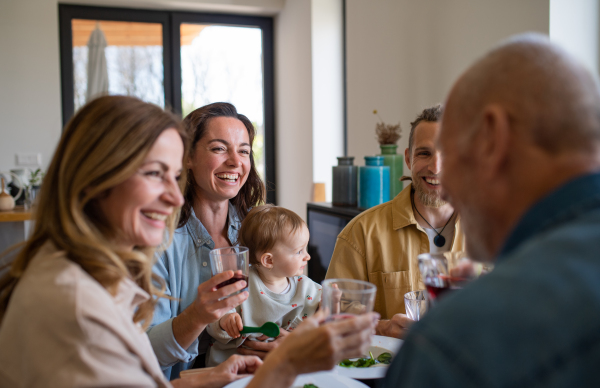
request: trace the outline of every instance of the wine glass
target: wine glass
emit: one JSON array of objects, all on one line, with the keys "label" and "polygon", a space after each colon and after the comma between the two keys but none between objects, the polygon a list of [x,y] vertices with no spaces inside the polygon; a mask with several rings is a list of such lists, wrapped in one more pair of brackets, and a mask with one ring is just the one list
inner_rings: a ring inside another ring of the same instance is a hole
[{"label": "wine glass", "polygon": [[450,290],[463,288],[466,283],[476,278],[473,263],[467,258],[465,252],[439,252],[437,253],[426,253],[418,255],[418,265],[430,298],[433,304],[437,298],[444,297]]}]

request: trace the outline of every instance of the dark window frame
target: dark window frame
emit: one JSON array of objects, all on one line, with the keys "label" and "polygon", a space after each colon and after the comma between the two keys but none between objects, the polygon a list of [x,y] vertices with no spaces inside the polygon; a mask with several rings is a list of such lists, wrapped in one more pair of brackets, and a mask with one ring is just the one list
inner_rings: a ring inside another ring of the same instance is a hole
[{"label": "dark window frame", "polygon": [[60,50],[62,118],[64,126],[74,113],[73,54],[71,20],[76,19],[161,23],[163,27],[163,55],[165,106],[181,117],[181,88],[180,23],[195,23],[218,24],[234,26],[248,26],[262,28],[263,60],[263,73],[265,164],[265,174],[267,190],[267,202],[276,204],[276,193],[274,189],[276,180],[275,161],[274,63],[273,18],[268,17],[198,12],[191,12],[87,6],[59,4],[59,36]]}]

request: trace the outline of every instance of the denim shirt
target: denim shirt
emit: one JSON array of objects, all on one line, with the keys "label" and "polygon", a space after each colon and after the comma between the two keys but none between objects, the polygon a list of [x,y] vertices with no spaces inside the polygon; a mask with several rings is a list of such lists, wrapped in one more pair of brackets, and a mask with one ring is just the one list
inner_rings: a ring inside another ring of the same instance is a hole
[{"label": "denim shirt", "polygon": [[[165,279],[166,287],[166,294],[175,298],[171,300],[164,298],[159,299],[154,312],[153,322],[147,332],[152,346],[166,377],[171,380],[177,378],[182,370],[189,369],[197,356],[206,353],[209,341],[205,341],[199,346],[198,338],[186,349],[182,348],[175,339],[172,328],[173,319],[194,302],[197,296],[197,287],[212,277],[209,253],[216,246],[210,235],[191,209],[191,214],[187,223],[175,231],[171,245],[159,256],[153,270],[157,274]],[[228,213],[228,239],[233,244],[237,243],[238,232],[241,221],[234,207],[230,202]]]},{"label": "denim shirt", "polygon": [[527,211],[505,241],[494,271],[443,299],[421,320],[412,327],[390,368],[383,387],[575,387],[600,386],[600,263],[600,174],[591,174],[574,179],[540,200]]}]

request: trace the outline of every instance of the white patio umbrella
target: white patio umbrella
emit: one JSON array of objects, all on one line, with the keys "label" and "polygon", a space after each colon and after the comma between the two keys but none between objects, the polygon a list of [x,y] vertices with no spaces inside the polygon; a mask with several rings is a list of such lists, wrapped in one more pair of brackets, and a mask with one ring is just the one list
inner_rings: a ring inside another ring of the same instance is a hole
[{"label": "white patio umbrella", "polygon": [[105,48],[107,44],[104,34],[98,22],[95,29],[92,33],[87,43],[88,49],[87,81],[86,102],[100,95],[108,94],[108,75],[106,58],[105,53]]}]

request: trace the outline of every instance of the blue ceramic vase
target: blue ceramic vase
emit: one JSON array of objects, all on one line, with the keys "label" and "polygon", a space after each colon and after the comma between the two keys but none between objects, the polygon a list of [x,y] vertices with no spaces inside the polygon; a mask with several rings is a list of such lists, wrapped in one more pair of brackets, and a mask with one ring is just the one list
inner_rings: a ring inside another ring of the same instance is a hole
[{"label": "blue ceramic vase", "polygon": [[365,166],[359,167],[358,176],[358,207],[362,209],[367,209],[377,205],[381,204],[390,200],[390,170],[389,166],[384,166],[384,156],[365,156]]}]

